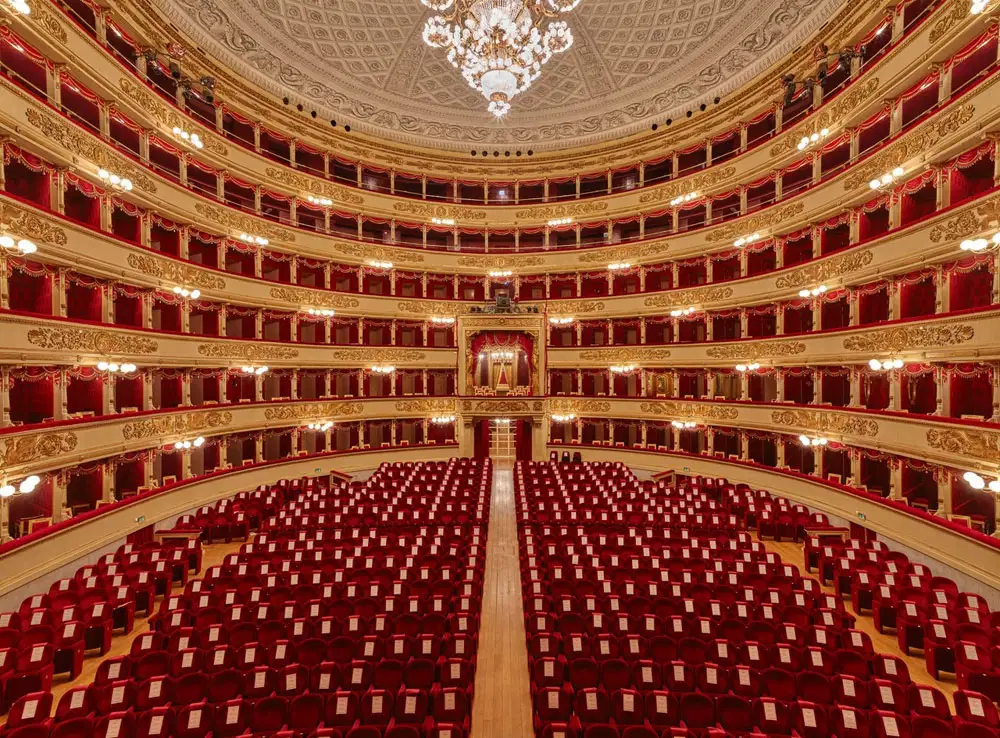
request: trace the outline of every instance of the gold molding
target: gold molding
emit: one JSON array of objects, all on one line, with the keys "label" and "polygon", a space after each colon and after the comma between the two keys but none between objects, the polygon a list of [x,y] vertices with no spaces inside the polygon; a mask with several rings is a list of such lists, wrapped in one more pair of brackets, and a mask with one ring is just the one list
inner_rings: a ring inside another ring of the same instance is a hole
[{"label": "gold molding", "polygon": [[266,167],[265,176],[269,179],[284,185],[289,188],[332,199],[337,203],[360,207],[364,205],[365,198],[346,187],[326,183],[315,178],[298,173],[286,167]]},{"label": "gold molding", "polygon": [[57,432],[41,432],[28,435],[17,435],[6,437],[0,437],[0,464],[8,471],[13,467],[41,460],[48,460],[71,452],[77,447],[78,439],[75,433],[71,432],[61,431]]},{"label": "gold molding", "polygon": [[199,355],[211,358],[226,359],[235,361],[240,360],[250,361],[279,360],[288,360],[298,358],[299,350],[280,346],[269,346],[231,341],[224,343],[199,344],[198,349]]},{"label": "gold molding", "polygon": [[526,400],[513,400],[501,398],[492,399],[462,400],[461,405],[461,411],[466,414],[487,413],[494,414],[498,413],[527,414],[544,412],[544,403],[541,399],[530,402]]},{"label": "gold molding", "polygon": [[582,253],[577,259],[582,263],[607,263],[633,261],[655,256],[664,256],[669,248],[667,240],[659,240],[654,242],[619,246],[598,251]]},{"label": "gold molding", "polygon": [[390,249],[367,243],[353,243],[337,240],[333,240],[327,245],[332,252],[339,253],[365,263],[371,259],[383,261],[389,261],[397,265],[401,263],[421,263],[425,261],[424,254],[415,253],[405,248]]},{"label": "gold molding", "polygon": [[225,280],[212,274],[205,270],[179,260],[163,259],[148,254],[130,253],[126,259],[129,266],[146,275],[175,283],[182,286],[196,287],[203,290],[223,290],[226,286]]},{"label": "gold molding", "polygon": [[860,270],[872,263],[874,259],[874,252],[870,249],[863,249],[843,254],[792,270],[778,277],[775,283],[776,288],[780,289],[801,287],[805,285],[817,285],[825,281],[841,277]]},{"label": "gold molding", "polygon": [[777,204],[767,211],[748,217],[742,217],[730,222],[725,222],[718,227],[711,230],[705,237],[706,242],[713,243],[721,241],[733,240],[749,233],[771,230],[786,230],[786,226],[782,225],[784,221],[789,220],[801,214],[805,208],[805,203],[800,201],[791,204],[781,205]]},{"label": "gold molding", "polygon": [[424,300],[411,300],[407,301],[399,301],[396,308],[402,313],[409,313],[418,315],[428,318],[435,315],[446,316],[454,316],[466,312],[464,304],[459,303],[442,301],[441,303]]},{"label": "gold molding", "polygon": [[208,411],[168,414],[160,417],[131,422],[122,426],[122,435],[125,440],[137,440],[176,435],[184,435],[209,430],[217,430],[231,425],[233,417],[231,412],[213,409]]},{"label": "gold molding", "polygon": [[29,343],[43,349],[90,353],[105,356],[111,355],[122,356],[156,354],[159,344],[153,339],[142,336],[128,335],[106,330],[83,328],[37,328],[29,330],[27,336]]},{"label": "gold molding", "polygon": [[515,218],[519,220],[529,219],[543,221],[559,218],[571,217],[578,218],[598,215],[607,211],[609,207],[608,202],[594,201],[575,202],[556,204],[547,207],[523,209],[516,211]]},{"label": "gold molding", "polygon": [[244,232],[276,241],[295,243],[295,235],[292,231],[272,224],[263,219],[245,214],[222,207],[199,201],[195,203],[195,208],[198,213],[213,220],[223,229]]},{"label": "gold molding", "polygon": [[879,434],[879,424],[873,420],[835,411],[799,410],[782,410],[772,412],[771,419],[773,424],[778,426],[793,427],[815,431],[873,438]]},{"label": "gold molding", "polygon": [[644,303],[645,307],[674,307],[694,305],[728,299],[734,295],[733,287],[707,286],[675,292],[668,292],[664,294],[650,296],[645,298]]},{"label": "gold molding", "polygon": [[457,261],[458,266],[489,270],[512,269],[522,267],[529,267],[542,265],[545,261],[539,256],[524,255],[506,256],[482,255],[458,256]]},{"label": "gold molding", "polygon": [[986,462],[995,467],[1000,463],[1000,434],[993,431],[965,429],[927,429],[926,438],[929,447],[959,456],[968,456]]},{"label": "gold molding", "polygon": [[564,300],[550,301],[540,304],[541,309],[549,313],[570,315],[575,314],[584,314],[604,312],[606,307],[603,301],[595,300],[581,299],[579,300]]},{"label": "gold molding", "polygon": [[951,325],[907,326],[876,330],[863,335],[847,337],[843,341],[843,348],[848,351],[878,353],[907,351],[919,348],[935,348],[958,345],[971,341],[975,335],[974,327],[967,324],[953,324]]},{"label": "gold molding", "polygon": [[485,221],[487,217],[487,210],[468,210],[453,206],[429,203],[407,201],[393,203],[393,210],[398,213],[422,217],[429,219],[434,218]]},{"label": "gold molding", "polygon": [[643,364],[651,362],[662,361],[670,358],[672,353],[669,349],[637,345],[618,348],[613,347],[581,351],[580,356],[581,360],[594,361],[606,361],[610,363],[638,363]]},{"label": "gold molding", "polygon": [[799,355],[805,352],[806,346],[805,342],[790,340],[781,340],[775,341],[766,340],[746,342],[746,345],[728,345],[712,346],[706,349],[706,355],[715,359],[746,359],[775,358]]},{"label": "gold molding", "polygon": [[689,180],[684,180],[656,187],[650,191],[642,193],[639,198],[639,205],[649,205],[662,203],[690,192],[700,192],[720,184],[736,174],[736,166],[730,166],[722,167],[720,166],[694,176]]},{"label": "gold molding", "polygon": [[959,240],[976,234],[988,228],[996,228],[1000,223],[1000,197],[994,197],[976,206],[974,210],[967,209],[942,224],[938,224],[932,227],[929,234],[929,240],[934,243],[945,241]]},{"label": "gold molding", "polygon": [[416,363],[425,360],[426,352],[407,348],[387,348],[363,346],[359,346],[353,349],[334,349],[328,352],[328,356],[331,361],[357,361],[375,363],[402,364]]},{"label": "gold molding", "polygon": [[179,127],[191,133],[198,133],[204,143],[205,149],[217,155],[225,157],[229,155],[229,149],[218,137],[215,130],[200,125],[196,125],[190,117],[182,115],[179,111],[167,105],[145,87],[130,77],[123,77],[119,79],[119,88],[131,102],[156,121],[171,130],[175,127]]},{"label": "gold molding", "polygon": [[681,401],[669,401],[643,402],[640,406],[640,412],[647,415],[668,416],[699,417],[720,420],[734,420],[739,418],[739,408],[713,403],[704,403]]},{"label": "gold molding", "polygon": [[581,414],[594,413],[605,414],[610,413],[612,407],[611,403],[607,401],[586,399],[550,398],[548,401],[548,408],[550,413],[566,413]]},{"label": "gold molding", "polygon": [[395,408],[398,413],[441,413],[445,412],[454,413],[456,401],[452,398],[444,399],[410,400],[400,400],[395,403]]},{"label": "gold molding", "polygon": [[318,402],[299,405],[289,405],[273,408],[266,408],[265,413],[265,421],[299,421],[324,418],[334,418],[344,416],[350,417],[364,414],[364,403],[353,401]]},{"label": "gold molding", "polygon": [[[799,141],[812,133],[839,125],[844,117],[850,112],[871,102],[869,98],[875,99],[880,83],[879,77],[872,77],[861,84],[853,86],[846,92],[835,99],[833,103],[820,109],[818,115],[811,117],[782,133],[777,142],[771,146],[769,153],[773,158],[796,150]],[[830,135],[835,139],[842,131]]]},{"label": "gold molding", "polygon": [[22,208],[9,202],[4,202],[2,208],[2,219],[4,226],[30,239],[57,246],[65,246],[69,243],[66,231],[50,222],[48,218]]},{"label": "gold molding", "polygon": [[360,304],[359,300],[344,294],[318,290],[311,290],[307,288],[285,287],[271,287],[269,293],[271,298],[295,304],[330,309],[357,309]]}]

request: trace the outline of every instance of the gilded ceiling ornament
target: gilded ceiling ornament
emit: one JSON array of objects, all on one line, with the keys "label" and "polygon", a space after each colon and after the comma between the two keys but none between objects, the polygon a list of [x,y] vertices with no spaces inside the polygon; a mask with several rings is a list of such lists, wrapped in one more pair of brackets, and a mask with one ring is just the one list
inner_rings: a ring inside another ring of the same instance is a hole
[{"label": "gilded ceiling ornament", "polygon": [[360,304],[359,300],[342,294],[304,288],[284,287],[271,287],[269,293],[272,298],[297,305],[328,309],[357,309]]},{"label": "gilded ceiling ornament", "polygon": [[707,171],[693,176],[684,178],[655,188],[640,195],[639,204],[653,204],[667,202],[672,199],[690,192],[699,192],[704,193],[704,191],[722,183],[728,182],[736,173],[736,167],[731,166],[713,167]]},{"label": "gilded ceiling ornament", "polygon": [[68,242],[66,231],[52,224],[48,218],[9,202],[5,202],[2,206],[2,221],[8,229],[34,241],[59,246],[66,246]]},{"label": "gilded ceiling ornament", "polygon": [[705,351],[708,356],[715,359],[750,359],[786,357],[799,355],[806,351],[806,344],[800,341],[747,341],[732,345],[711,346]]},{"label": "gilded ceiling ornament", "polygon": [[287,229],[276,226],[262,219],[255,218],[229,209],[202,202],[195,202],[195,210],[224,228],[263,237],[273,241],[280,241],[290,243],[295,243],[295,234]]},{"label": "gilded ceiling ornament", "polygon": [[580,355],[581,359],[587,361],[606,361],[610,364],[623,364],[638,363],[643,364],[670,359],[672,350],[652,347],[630,346],[631,347],[616,348],[612,347],[608,348],[582,351]]},{"label": "gilded ceiling ornament", "polygon": [[658,240],[654,242],[619,246],[610,248],[589,250],[579,254],[578,261],[582,263],[599,263],[632,262],[651,257],[663,257],[669,249],[667,240]]},{"label": "gilded ceiling ornament", "polygon": [[867,249],[860,251],[854,251],[832,257],[785,273],[776,280],[775,285],[778,289],[797,288],[807,285],[815,285],[856,272],[871,264],[874,259],[873,250]]},{"label": "gilded ceiling ornament", "polygon": [[681,401],[673,401],[642,402],[639,409],[644,414],[660,416],[678,416],[688,418],[705,418],[719,420],[736,420],[739,416],[738,408],[718,403],[704,403]]},{"label": "gilded ceiling ornament", "polygon": [[993,464],[1000,463],[1000,434],[989,430],[985,430],[932,428],[927,430],[926,435],[927,443],[931,448],[955,455],[971,457]]},{"label": "gilded ceiling ornament", "polygon": [[401,301],[397,303],[397,310],[402,313],[406,313],[415,314],[428,317],[433,316],[454,316],[465,312],[464,304],[453,301]]},{"label": "gilded ceiling ornament", "polygon": [[53,116],[29,107],[25,111],[25,118],[48,138],[57,143],[73,154],[90,161],[98,166],[115,172],[124,178],[130,178],[136,188],[152,194],[157,192],[156,183],[146,170],[114,152],[106,145],[91,135],[80,130],[73,125]]},{"label": "gilded ceiling ornament", "polygon": [[356,259],[360,262],[366,263],[370,260],[388,261],[394,264],[421,263],[425,260],[424,255],[405,248],[389,249],[370,244],[353,243],[344,241],[331,241],[324,244],[334,252]]},{"label": "gilded ceiling ornament", "polygon": [[843,347],[849,351],[881,353],[904,351],[920,348],[935,348],[959,345],[970,341],[976,336],[973,326],[961,323],[946,325],[906,326],[870,331],[860,335],[844,338]]},{"label": "gilded ceiling ornament", "polygon": [[557,300],[555,301],[549,301],[543,304],[548,313],[572,315],[585,314],[604,312],[606,307],[604,302],[596,300]]},{"label": "gilded ceiling ornament", "polygon": [[299,350],[285,347],[261,345],[231,341],[223,343],[200,344],[197,349],[200,356],[229,360],[244,360],[249,362],[271,360],[289,360],[297,358],[299,354]]},{"label": "gilded ceiling ornament", "polygon": [[854,414],[842,412],[809,410],[785,410],[772,412],[772,423],[779,426],[794,427],[813,431],[875,438],[879,432],[878,422]]},{"label": "gilded ceiling ornament", "polygon": [[580,217],[603,213],[608,209],[608,203],[599,201],[590,201],[586,202],[568,203],[519,210],[514,214],[517,220],[527,219],[543,221],[567,217]]},{"label": "gilded ceiling ornament", "polygon": [[778,141],[771,148],[769,153],[772,157],[796,151],[799,141],[813,133],[839,124],[858,108],[863,107],[878,90],[880,83],[878,77],[865,80],[861,85],[853,85],[831,103],[822,107],[816,115],[810,116],[804,121],[790,130],[782,134]]},{"label": "gilded ceiling ornament", "polygon": [[973,118],[976,108],[970,104],[965,104],[943,115],[930,118],[896,142],[884,148],[861,165],[850,170],[844,181],[844,190],[849,191],[865,186],[873,179],[927,153],[944,137],[954,133]]},{"label": "gilded ceiling ornament", "polygon": [[213,410],[205,412],[169,413],[159,417],[126,423],[122,428],[122,435],[125,440],[136,440],[167,437],[175,435],[181,435],[223,428],[231,425],[233,417],[232,412],[217,410]]},{"label": "gilded ceiling ornament", "polygon": [[158,350],[158,343],[153,339],[143,336],[132,335],[128,333],[86,328],[37,328],[29,331],[27,337],[29,343],[43,349],[106,355],[115,355],[122,356],[155,354]]},{"label": "gilded ceiling ornament", "polygon": [[224,290],[226,285],[225,280],[212,274],[207,271],[175,260],[159,258],[151,255],[134,253],[128,255],[127,262],[130,267],[146,275],[171,282],[204,290]]},{"label": "gilded ceiling ornament", "polygon": [[426,218],[437,218],[459,220],[487,220],[487,210],[472,210],[456,206],[414,202],[407,201],[394,203],[393,208],[395,212]]},{"label": "gilded ceiling ornament", "polygon": [[0,437],[0,465],[9,471],[14,467],[37,462],[51,460],[75,450],[79,440],[74,432],[42,432],[28,434],[13,434]]},{"label": "gilded ceiling ornament", "polygon": [[335,203],[357,206],[362,206],[365,201],[363,197],[348,188],[331,184],[310,176],[298,173],[286,167],[268,167],[265,172],[266,176],[270,179],[285,185],[290,188],[311,193],[318,196],[332,199]]},{"label": "gilded ceiling ornament", "polygon": [[967,208],[954,217],[933,226],[929,235],[929,240],[935,244],[944,241],[959,240],[977,234],[986,229],[994,229],[1000,226],[1000,198],[993,197],[971,208]]},{"label": "gilded ceiling ornament", "polygon": [[453,413],[455,410],[455,401],[452,399],[434,399],[432,400],[402,400],[395,403],[396,412],[401,413]]},{"label": "gilded ceiling ornament", "polygon": [[958,23],[968,18],[970,12],[971,4],[969,0],[952,0],[944,14],[936,20],[931,28],[929,36],[929,44],[933,46],[942,38]]},{"label": "gilded ceiling ornament", "polygon": [[385,348],[360,346],[352,349],[337,349],[326,352],[325,355],[330,361],[383,363],[390,364],[414,364],[426,360],[426,353],[418,350],[403,348]]},{"label": "gilded ceiling ornament", "polygon": [[784,221],[789,220],[802,213],[805,207],[804,203],[800,201],[794,203],[772,207],[758,214],[741,218],[713,229],[706,235],[705,240],[710,243],[722,241],[731,241],[747,233],[779,229],[785,226]]},{"label": "gilded ceiling ornament", "polygon": [[458,256],[457,265],[464,267],[488,270],[490,269],[497,270],[530,267],[542,265],[544,261],[541,257],[522,255],[511,256],[477,255]]},{"label": "gilded ceiling ornament", "polygon": [[587,414],[606,414],[611,412],[612,407],[610,402],[597,400],[558,398],[553,398],[548,400],[548,409],[550,413],[561,414],[574,414],[578,415]]},{"label": "gilded ceiling ornament", "polygon": [[296,403],[265,409],[265,420],[270,421],[298,421],[325,418],[335,419],[342,417],[349,417],[361,415],[364,411],[364,403],[345,401],[333,402]]},{"label": "gilded ceiling ornament", "polygon": [[733,288],[715,286],[713,287],[704,287],[665,293],[646,297],[644,303],[646,307],[681,307],[706,304],[731,298],[734,293]]},{"label": "gilded ceiling ornament", "polygon": [[482,399],[478,400],[462,400],[462,413],[487,413],[492,415],[497,414],[510,413],[523,414],[532,412],[532,406],[527,401],[519,400],[493,399],[495,400]]}]

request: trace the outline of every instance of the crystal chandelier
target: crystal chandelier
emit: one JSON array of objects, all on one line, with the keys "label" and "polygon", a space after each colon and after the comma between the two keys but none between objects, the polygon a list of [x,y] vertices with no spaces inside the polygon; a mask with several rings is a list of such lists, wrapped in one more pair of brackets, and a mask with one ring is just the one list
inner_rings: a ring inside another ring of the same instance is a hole
[{"label": "crystal chandelier", "polygon": [[553,19],[576,8],[582,0],[421,0],[422,4],[440,14],[427,19],[422,38],[430,47],[447,49],[447,57],[453,66],[459,69],[471,87],[479,92],[489,101],[488,110],[499,119],[511,109],[511,99],[528,88],[554,54],[566,51],[573,44],[573,35],[566,21]]}]

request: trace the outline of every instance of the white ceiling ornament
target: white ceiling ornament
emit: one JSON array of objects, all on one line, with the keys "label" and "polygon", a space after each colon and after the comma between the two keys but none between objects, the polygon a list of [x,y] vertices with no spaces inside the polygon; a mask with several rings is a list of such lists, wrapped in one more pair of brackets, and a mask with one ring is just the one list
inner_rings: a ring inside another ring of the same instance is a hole
[{"label": "white ceiling ornament", "polygon": [[501,119],[510,111],[512,98],[528,89],[541,74],[543,68],[555,54],[566,52],[573,45],[572,31],[565,21],[552,19],[573,10],[582,0],[446,0],[420,0],[427,7],[444,15],[434,15],[426,21],[422,36],[425,43],[432,48],[446,50],[448,60],[462,75],[473,89],[481,93],[488,100],[488,112]]},{"label": "white ceiling ornament", "polygon": [[[202,48],[230,69],[280,98],[287,95],[355,129],[387,140],[457,151],[526,147],[541,151],[588,145],[648,130],[650,123],[684,116],[685,111],[742,87],[804,41],[838,10],[845,0],[584,0],[572,12],[548,22],[570,21],[574,43],[566,52],[555,54],[527,93],[520,94],[508,115],[498,120],[484,110],[482,94],[465,83],[441,50],[428,48],[423,39],[429,9],[419,0],[160,0],[157,4],[165,16]],[[448,0],[429,0],[439,8]],[[471,4],[470,0],[452,0],[452,4]]]}]

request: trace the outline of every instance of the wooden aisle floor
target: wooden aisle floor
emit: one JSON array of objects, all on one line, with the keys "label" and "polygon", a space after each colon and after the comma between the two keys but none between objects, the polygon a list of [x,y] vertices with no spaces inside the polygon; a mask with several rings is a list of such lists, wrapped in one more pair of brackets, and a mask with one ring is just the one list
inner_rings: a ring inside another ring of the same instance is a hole
[{"label": "wooden aisle floor", "polygon": [[521,592],[517,529],[512,470],[494,467],[487,550],[471,730],[471,738],[529,738],[533,734],[527,650]]}]

